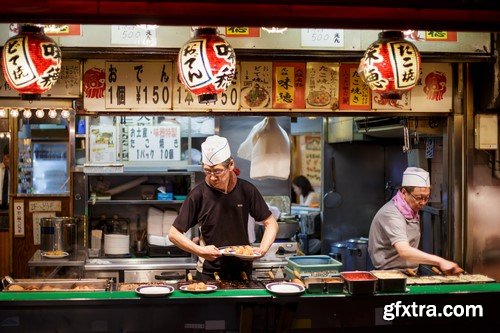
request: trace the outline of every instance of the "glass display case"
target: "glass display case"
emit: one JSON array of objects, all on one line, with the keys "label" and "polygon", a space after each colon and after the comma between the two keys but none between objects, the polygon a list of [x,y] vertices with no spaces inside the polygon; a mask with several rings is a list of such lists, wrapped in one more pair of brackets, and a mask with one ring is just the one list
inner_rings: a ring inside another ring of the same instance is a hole
[{"label": "glass display case", "polygon": [[17,194],[48,195],[69,194],[69,162],[68,158],[69,144],[68,123],[66,119],[60,117],[55,119],[45,118],[38,119],[24,118],[19,118],[18,143],[18,158],[17,173],[18,177],[17,190]]}]

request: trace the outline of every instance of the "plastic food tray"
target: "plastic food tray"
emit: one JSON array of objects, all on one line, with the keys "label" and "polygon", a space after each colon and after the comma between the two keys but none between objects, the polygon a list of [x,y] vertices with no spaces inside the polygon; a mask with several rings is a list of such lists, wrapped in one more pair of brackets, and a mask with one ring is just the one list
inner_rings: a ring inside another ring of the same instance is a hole
[{"label": "plastic food tray", "polygon": [[342,263],[341,263],[327,255],[315,255],[311,256],[294,256],[286,258],[288,263],[288,267],[293,271],[295,270],[302,274],[302,273],[306,273],[322,271],[330,271],[330,273],[339,273],[342,267]]},{"label": "plastic food tray", "polygon": [[365,271],[350,271],[341,273],[342,278],[346,281],[347,287],[348,292],[353,295],[358,294],[374,294],[376,290],[377,279],[374,275],[369,272]]}]

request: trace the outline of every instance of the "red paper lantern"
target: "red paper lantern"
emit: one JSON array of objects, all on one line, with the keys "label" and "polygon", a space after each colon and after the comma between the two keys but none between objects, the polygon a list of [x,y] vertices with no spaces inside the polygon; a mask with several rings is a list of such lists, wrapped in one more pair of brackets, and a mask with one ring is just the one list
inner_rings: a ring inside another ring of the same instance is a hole
[{"label": "red paper lantern", "polygon": [[379,33],[379,39],[368,47],[360,63],[358,71],[362,79],[367,83],[371,90],[380,93],[383,98],[390,99],[400,99],[403,92],[411,90],[417,83],[419,77],[421,61],[419,52],[415,45],[405,40],[402,32],[398,31],[388,31]]},{"label": "red paper lantern", "polygon": [[185,44],[180,50],[178,60],[179,77],[182,83],[188,90],[197,95],[200,103],[209,103],[217,101],[217,94],[224,92],[230,84],[235,74],[236,58],[233,48],[217,32],[217,28],[199,28],[195,30],[194,37]]},{"label": "red paper lantern", "polygon": [[44,33],[43,27],[32,25],[22,25],[19,30],[19,34],[9,39],[5,44],[3,48],[2,66],[4,76],[11,88],[19,92],[22,100],[37,100],[41,99],[41,95],[52,87],[59,78],[61,65],[61,52],[59,47],[51,38],[47,37]]}]

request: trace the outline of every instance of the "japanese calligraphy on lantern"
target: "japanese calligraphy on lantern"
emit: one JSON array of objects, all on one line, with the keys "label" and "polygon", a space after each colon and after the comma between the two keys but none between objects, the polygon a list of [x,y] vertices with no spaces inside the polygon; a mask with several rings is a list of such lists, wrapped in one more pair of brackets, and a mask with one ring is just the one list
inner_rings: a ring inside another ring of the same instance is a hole
[{"label": "japanese calligraphy on lantern", "polygon": [[338,109],[339,70],[339,63],[328,63],[308,62],[307,65],[306,88],[305,87],[306,95],[306,108],[323,109]]},{"label": "japanese calligraphy on lantern", "polygon": [[306,63],[278,63],[273,63],[273,108],[280,109],[305,109],[305,92],[306,70]]},{"label": "japanese calligraphy on lantern", "polygon": [[[54,97],[59,97],[63,98],[68,97],[80,97],[80,84],[81,80],[80,65],[80,61],[73,59],[67,59],[62,61],[59,78],[53,87],[41,96]],[[9,86],[3,75],[0,75],[0,97],[18,97],[18,93]]]},{"label": "japanese calligraphy on lantern", "polygon": [[369,87],[361,79],[357,71],[358,65],[356,64],[341,64],[339,74],[339,110],[369,110],[371,106],[371,92]]},{"label": "japanese calligraphy on lantern", "polygon": [[172,124],[166,124],[168,125],[154,126],[129,126],[128,135],[128,161],[177,161],[181,159],[181,153],[180,126]]},{"label": "japanese calligraphy on lantern", "polygon": [[421,68],[420,78],[411,92],[411,107],[412,111],[423,111],[430,112],[434,111],[439,112],[450,112],[452,109],[452,97],[453,93],[452,86],[452,71],[451,64],[439,63],[424,63]]},{"label": "japanese calligraphy on lantern", "polygon": [[321,186],[321,135],[305,135],[300,137],[301,165],[301,174],[308,178],[313,186]]},{"label": "japanese calligraphy on lantern", "polygon": [[[239,67],[237,64],[236,69],[236,75],[233,76],[231,84],[225,91],[217,95],[217,101],[213,103],[199,103],[196,95],[187,89],[176,79],[174,83],[173,100],[173,108],[176,110],[205,110],[210,109],[216,111],[216,110],[229,111],[237,111],[240,103],[240,81],[238,77]],[[177,66],[174,70],[174,77],[177,77],[178,73]]]},{"label": "japanese calligraphy on lantern", "polygon": [[271,107],[272,81],[272,71],[273,69],[272,62],[242,62],[241,65],[240,79],[241,91],[241,109],[265,109]]},{"label": "japanese calligraphy on lantern", "polygon": [[171,109],[172,101],[172,62],[145,62],[106,62],[105,66],[106,88],[105,94],[106,100],[106,109],[121,109],[160,110]]}]

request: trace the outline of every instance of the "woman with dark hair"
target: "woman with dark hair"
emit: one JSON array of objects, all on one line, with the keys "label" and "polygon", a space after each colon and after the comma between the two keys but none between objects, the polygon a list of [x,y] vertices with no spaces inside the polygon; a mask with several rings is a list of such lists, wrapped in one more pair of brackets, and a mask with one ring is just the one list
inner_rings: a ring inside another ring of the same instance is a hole
[{"label": "woman with dark hair", "polygon": [[295,193],[300,199],[299,204],[312,207],[319,207],[319,197],[317,193],[315,193],[313,188],[309,180],[303,175],[299,175],[293,179],[292,183],[292,187]]}]

